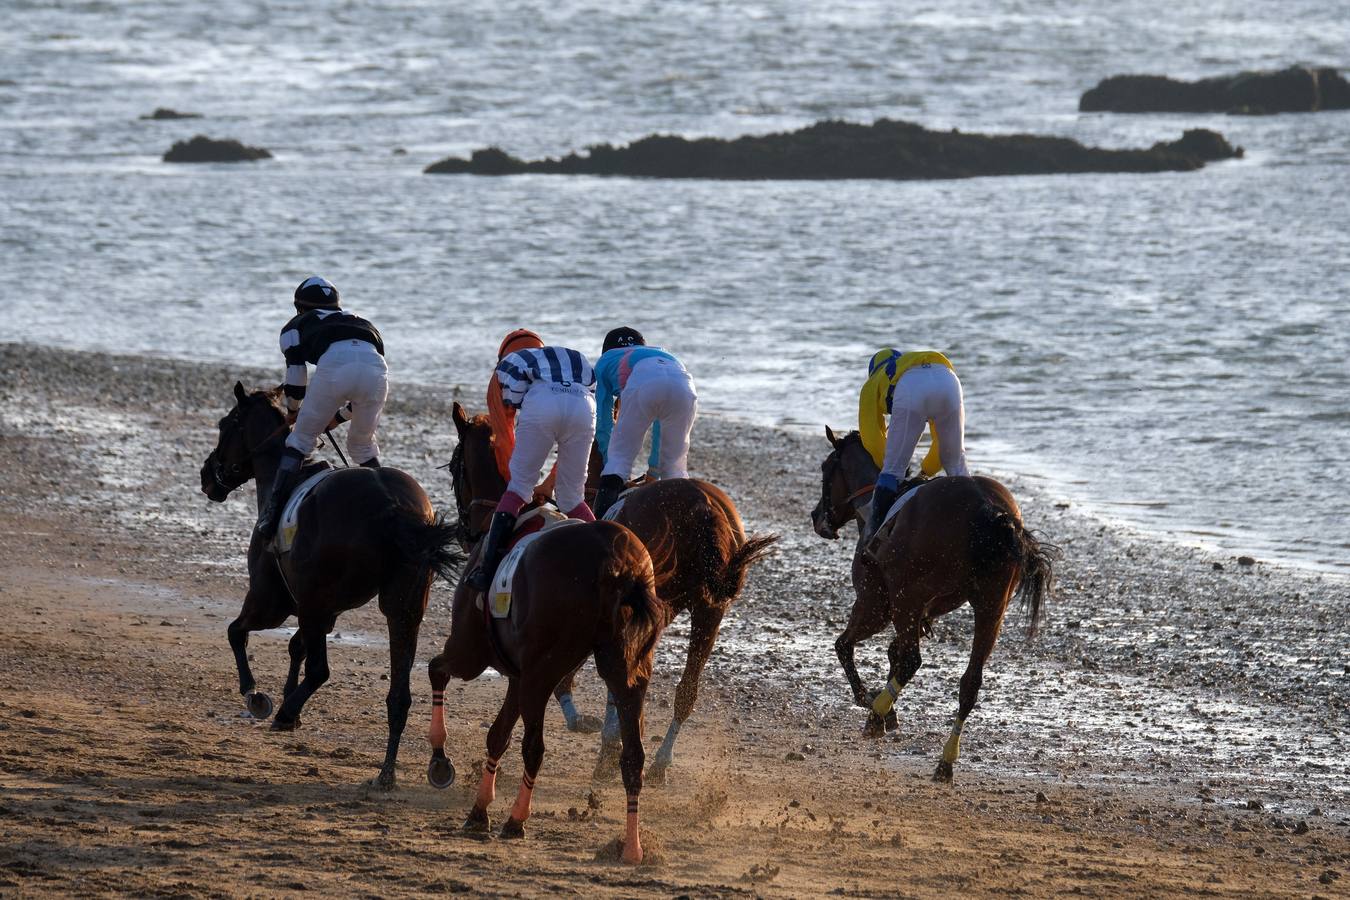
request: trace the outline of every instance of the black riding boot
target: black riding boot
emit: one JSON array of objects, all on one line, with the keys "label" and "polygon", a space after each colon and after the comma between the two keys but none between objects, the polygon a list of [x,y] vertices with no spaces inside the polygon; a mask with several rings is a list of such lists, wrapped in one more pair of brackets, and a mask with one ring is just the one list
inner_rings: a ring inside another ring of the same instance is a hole
[{"label": "black riding boot", "polygon": [[898,490],[878,485],[873,490],[867,536],[869,540],[875,535],[898,496]]},{"label": "black riding boot", "polygon": [[298,482],[304,456],[292,448],[284,449],[268,500],[256,523],[256,529],[263,539],[270,541],[275,535],[285,502]]},{"label": "black riding boot", "polygon": [[378,457],[373,457],[365,462],[359,463],[360,467],[373,468],[371,469],[379,468],[381,465]]},{"label": "black riding boot", "polygon": [[593,511],[597,519],[603,519],[606,511],[614,504],[624,487],[625,483],[623,478],[615,473],[601,477],[593,506]]},{"label": "black riding boot", "polygon": [[491,583],[503,555],[502,548],[514,528],[517,518],[513,513],[499,511],[494,513],[478,564],[467,577],[469,585],[478,592],[485,592]]}]

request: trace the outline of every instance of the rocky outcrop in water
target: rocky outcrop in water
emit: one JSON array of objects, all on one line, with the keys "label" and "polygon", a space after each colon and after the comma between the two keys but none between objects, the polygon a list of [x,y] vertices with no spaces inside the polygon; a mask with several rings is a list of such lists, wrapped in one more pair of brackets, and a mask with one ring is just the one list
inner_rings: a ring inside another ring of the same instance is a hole
[{"label": "rocky outcrop in water", "polygon": [[1350,109],[1350,83],[1333,68],[1292,67],[1279,71],[1254,71],[1188,82],[1157,75],[1124,75],[1109,77],[1081,96],[1079,111],[1090,112],[1102,111],[1128,113],[1155,112],[1221,112],[1241,114],[1271,114],[1285,112],[1310,112],[1322,110]]},{"label": "rocky outcrop in water", "polygon": [[827,120],[793,132],[725,139],[651,135],[626,146],[597,145],[562,158],[524,161],[493,147],[473,152],[471,159],[448,158],[427,166],[424,173],[498,175],[527,173],[750,180],[759,179],[943,179],[981,176],[1105,172],[1193,171],[1208,162],[1241,156],[1241,149],[1232,147],[1220,134],[1206,130],[1187,130],[1181,139],[1138,150],[1112,150],[1088,147],[1069,138],[1028,135],[986,135],[930,130],[916,124],[883,119],[869,125]]},{"label": "rocky outcrop in water", "polygon": [[140,120],[174,120],[202,118],[201,114],[186,112],[182,112],[168,108],[159,107],[155,109],[152,114],[140,116]]},{"label": "rocky outcrop in water", "polygon": [[234,139],[216,140],[198,134],[190,140],[177,142],[163,156],[163,161],[174,163],[202,163],[250,161],[272,158],[272,154],[264,148],[247,146]]}]

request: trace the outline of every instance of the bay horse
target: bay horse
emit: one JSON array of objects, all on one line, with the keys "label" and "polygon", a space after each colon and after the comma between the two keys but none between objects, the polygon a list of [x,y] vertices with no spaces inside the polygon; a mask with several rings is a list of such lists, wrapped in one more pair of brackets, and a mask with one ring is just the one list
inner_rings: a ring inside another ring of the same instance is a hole
[{"label": "bay horse", "polygon": [[[647,780],[663,784],[672,761],[676,736],[695,708],[701,674],[714,646],[724,616],[741,591],[749,567],[762,558],[779,538],[775,535],[747,537],[735,504],[719,487],[699,479],[668,479],[646,483],[625,495],[624,503],[615,520],[634,531],[655,558],[668,561],[669,575],[657,588],[673,616],[687,610],[690,615],[690,638],[683,674],[676,689],[673,719],[647,773]],[[493,463],[489,429],[485,416],[468,417],[457,403],[452,411],[459,439],[451,469],[458,506],[466,536],[480,535],[485,528],[493,506],[505,487]],[[608,701],[596,777],[611,777],[618,771],[620,740],[617,707]],[[593,444],[590,470],[592,490],[601,470],[598,450]],[[574,673],[567,674],[555,693],[570,700]]]},{"label": "bay horse", "polygon": [[[237,667],[240,690],[253,717],[266,720],[274,708],[270,697],[257,689],[247,656],[249,632],[279,627],[293,614],[299,626],[289,642],[290,667],[272,729],[282,731],[298,728],[303,704],[330,676],[325,640],[340,613],[360,607],[377,595],[388,626],[390,653],[390,687],[387,695],[388,743],[376,784],[389,790],[395,786],[395,762],[411,702],[410,677],[420,627],[434,576],[452,578],[464,557],[454,546],[455,528],[435,514],[426,493],[415,479],[395,467],[340,469],[317,485],[298,507],[298,526],[291,551],[279,557],[272,543],[253,533],[247,555],[249,583],[240,614],[227,628]],[[221,502],[252,478],[256,483],[259,510],[267,502],[288,431],[280,388],[248,392],[237,382],[234,387],[235,405],[218,423],[218,441],[201,468],[201,490],[212,502]],[[328,465],[306,465],[306,476]]]},{"label": "bay horse", "polygon": [[571,522],[543,531],[525,548],[512,578],[512,599],[507,619],[494,619],[479,593],[461,579],[453,598],[451,630],[443,651],[429,662],[434,711],[428,738],[434,751],[427,775],[434,786],[445,787],[454,781],[454,767],[445,753],[444,689],[451,677],[472,681],[490,666],[508,678],[506,697],[487,735],[487,750],[476,800],[462,828],[473,832],[492,829],[488,810],[494,799],[497,769],[518,718],[524,721],[522,748],[524,771],[515,803],[499,834],[503,838],[522,838],[544,752],[543,719],[554,686],[593,654],[597,671],[617,703],[623,744],[621,766],[628,803],[623,860],[635,864],[643,860],[638,827],[638,798],[643,784],[643,708],[656,644],[670,613],[658,596],[653,561],[640,540],[629,529],[612,522]]},{"label": "bay horse", "polygon": [[[933,780],[951,782],[963,727],[976,702],[986,663],[996,643],[1008,604],[1015,592],[1030,614],[1027,633],[1033,637],[1053,581],[1053,563],[1058,548],[1041,542],[1023,526],[1019,508],[1007,488],[988,476],[940,477],[922,485],[895,514],[892,525],[869,550],[870,536],[865,537],[872,488],[880,472],[856,431],[838,439],[828,426],[825,431],[832,449],[822,465],[821,498],[812,513],[813,529],[822,537],[834,540],[850,518],[858,521],[859,538],[851,566],[856,597],[848,624],[834,644],[858,705],[869,710],[865,733],[874,736],[896,726],[893,703],[921,665],[920,642],[932,620],[970,603],[974,614],[974,639],[969,663],[960,681],[958,711]],[[866,695],[854,661],[855,643],[879,633],[890,622],[896,634],[888,649],[890,668],[887,685],[875,695]]]}]

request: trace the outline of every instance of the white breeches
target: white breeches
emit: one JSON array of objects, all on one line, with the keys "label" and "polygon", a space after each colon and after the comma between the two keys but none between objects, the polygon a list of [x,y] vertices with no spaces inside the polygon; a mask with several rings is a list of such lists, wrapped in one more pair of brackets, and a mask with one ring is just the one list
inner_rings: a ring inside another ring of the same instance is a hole
[{"label": "white breeches", "polygon": [[626,481],[630,478],[634,461],[641,448],[643,437],[654,422],[660,422],[659,461],[659,478],[688,478],[687,461],[690,437],[697,409],[697,397],[692,379],[679,364],[662,357],[648,357],[634,367],[621,394],[620,410],[610,438],[603,475],[618,474]]},{"label": "white breeches", "polygon": [[559,509],[567,513],[582,502],[591,447],[595,434],[596,408],[594,395],[587,388],[540,381],[534,383],[527,392],[516,416],[515,445],[510,462],[510,480],[507,490],[528,501],[533,495],[533,490],[542,480],[544,464],[551,449],[557,445],[555,500]]},{"label": "white breeches", "polygon": [[942,365],[924,364],[906,371],[895,386],[882,472],[902,480],[926,424],[931,423],[938,442],[942,467],[948,475],[969,475],[964,448],[964,421],[963,394],[960,382],[953,371]]},{"label": "white breeches", "polygon": [[350,400],[352,407],[352,417],[348,425],[347,448],[352,464],[358,465],[378,456],[379,450],[375,434],[388,390],[387,367],[383,358],[369,342],[358,340],[345,340],[333,344],[320,358],[311,377],[294,426],[285,444],[307,456],[314,450],[320,435],[339,409]]}]

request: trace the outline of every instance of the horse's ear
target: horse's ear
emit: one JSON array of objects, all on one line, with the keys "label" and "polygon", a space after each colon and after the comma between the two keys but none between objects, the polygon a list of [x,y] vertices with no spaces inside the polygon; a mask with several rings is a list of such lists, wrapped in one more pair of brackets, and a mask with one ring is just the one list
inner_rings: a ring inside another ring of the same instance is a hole
[{"label": "horse's ear", "polygon": [[469,424],[469,419],[464,408],[458,401],[454,401],[452,409],[452,418],[458,432],[462,433]]},{"label": "horse's ear", "polygon": [[245,401],[248,395],[241,381],[236,381],[234,388],[234,393],[237,401],[241,403]]},{"label": "horse's ear", "polygon": [[839,443],[839,440],[830,427],[826,424],[825,429],[825,434],[831,445],[837,447]]}]

